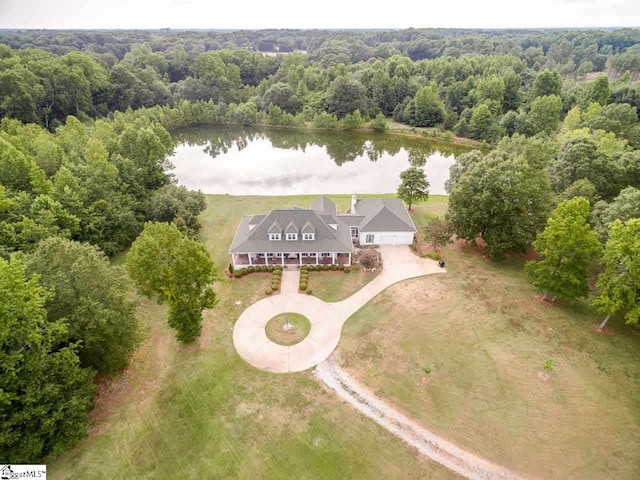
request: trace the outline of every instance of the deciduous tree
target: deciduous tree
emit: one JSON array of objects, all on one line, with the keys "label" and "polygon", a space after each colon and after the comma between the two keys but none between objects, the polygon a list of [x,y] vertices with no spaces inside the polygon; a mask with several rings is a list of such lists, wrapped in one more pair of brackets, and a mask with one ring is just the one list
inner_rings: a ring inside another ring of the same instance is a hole
[{"label": "deciduous tree", "polygon": [[414,203],[428,200],[429,190],[428,192],[429,184],[426,178],[426,174],[422,168],[414,167],[410,167],[410,168],[400,173],[400,178],[401,182],[398,188],[398,197],[408,204],[409,211]]},{"label": "deciduous tree", "polygon": [[595,233],[588,222],[590,208],[588,199],[576,197],[559,204],[549,217],[545,230],[538,235],[533,245],[540,259],[528,262],[525,267],[531,282],[537,288],[544,293],[544,299],[549,294],[560,299],[569,300],[587,296],[589,289],[588,280],[592,263],[597,258],[601,251],[601,246]]},{"label": "deciduous tree", "polygon": [[0,258],[0,373],[0,450],[5,463],[41,463],[47,456],[55,455],[75,444],[87,433],[88,413],[92,405],[94,391],[93,371],[80,368],[76,350],[78,346],[61,344],[67,334],[64,321],[48,321],[44,306],[48,295],[45,289],[39,285],[37,276],[27,277],[22,262],[14,256],[9,263]]},{"label": "deciduous tree", "polygon": [[59,321],[66,326],[65,345],[78,345],[78,354],[82,366],[94,369],[102,374],[113,374],[125,367],[140,338],[140,323],[136,316],[136,303],[129,298],[130,284],[123,267],[111,266],[107,257],[94,246],[55,237],[40,242],[34,252],[26,258],[27,273],[40,275],[40,283],[51,291],[51,296],[45,305],[49,321]]},{"label": "deciduous tree", "polygon": [[127,257],[127,268],[139,291],[149,297],[154,294],[158,295],[158,302],[167,302],[169,306],[169,325],[176,330],[178,340],[191,343],[200,334],[202,323],[202,311],[206,308],[212,308],[216,302],[216,297],[210,285],[216,278],[216,271],[210,255],[200,243],[185,236],[172,224],[147,222],[141,234],[132,245]]},{"label": "deciduous tree", "polygon": [[450,193],[447,219],[453,224],[457,237],[472,241],[480,237],[487,243],[488,253],[495,258],[500,258],[510,250],[524,251],[531,243],[546,220],[551,202],[551,196],[547,178],[543,171],[533,167],[520,157],[504,157],[498,153],[489,155],[480,161],[473,162],[456,181]]},{"label": "deciduous tree", "polygon": [[451,236],[455,233],[453,227],[446,219],[434,218],[428,222],[424,229],[425,239],[431,243],[435,251],[437,251],[439,247],[443,246],[451,242]]},{"label": "deciduous tree", "polygon": [[598,294],[591,304],[600,312],[607,315],[599,327],[603,329],[613,313],[624,312],[626,322],[630,324],[637,324],[640,318],[640,219],[635,218],[624,222],[617,220],[611,225],[611,231],[605,247],[603,261],[604,271],[599,275],[597,283]]}]

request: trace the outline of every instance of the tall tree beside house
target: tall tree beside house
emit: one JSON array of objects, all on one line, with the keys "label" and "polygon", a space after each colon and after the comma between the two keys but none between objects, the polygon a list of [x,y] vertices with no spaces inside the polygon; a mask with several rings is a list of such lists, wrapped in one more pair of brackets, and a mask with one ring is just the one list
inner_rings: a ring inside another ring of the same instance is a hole
[{"label": "tall tree beside house", "polygon": [[128,272],[141,294],[148,296],[157,295],[159,303],[167,302],[169,309],[169,325],[176,330],[178,340],[185,343],[193,341],[200,335],[202,326],[202,311],[207,308],[212,308],[218,301],[211,287],[217,276],[213,261],[203,245],[181,233],[174,224],[147,222],[141,234],[132,245],[126,260]]},{"label": "tall tree beside house", "polygon": [[592,263],[599,255],[601,251],[601,244],[588,222],[590,206],[586,198],[576,197],[560,203],[556,209],[550,214],[545,230],[538,235],[533,245],[540,259],[528,262],[525,267],[530,279],[531,283],[544,293],[545,300],[549,294],[560,299],[569,300],[587,296],[589,289],[588,280]]},{"label": "tall tree beside house", "polygon": [[95,372],[80,367],[75,345],[64,345],[66,326],[63,321],[49,321],[44,306],[49,293],[39,284],[38,276],[27,277],[23,263],[17,255],[8,262],[0,258],[0,448],[2,463],[38,463],[50,456],[54,456],[76,443],[87,433],[88,413],[92,406],[94,390],[93,377]]},{"label": "tall tree beside house", "polygon": [[500,154],[493,152],[481,160],[473,162],[458,178],[450,193],[447,219],[452,223],[457,237],[470,241],[476,241],[479,236],[486,242],[488,254],[494,258],[501,258],[510,250],[524,251],[531,243],[546,221],[551,202],[549,182],[543,171],[528,164],[524,158],[515,155],[505,158]]},{"label": "tall tree beside house", "polygon": [[427,180],[425,172],[422,168],[414,167],[410,167],[410,168],[400,173],[400,178],[401,182],[397,191],[398,197],[408,204],[408,209],[411,210],[412,205],[417,202],[427,201],[429,194],[429,183]]},{"label": "tall tree beside house", "polygon": [[631,324],[637,324],[640,319],[640,219],[631,219],[626,222],[616,220],[611,226],[609,237],[606,243],[603,258],[604,271],[598,277],[597,286],[599,293],[592,303],[598,312],[607,315],[600,325],[601,329],[605,327],[612,314],[624,311],[626,323]]}]

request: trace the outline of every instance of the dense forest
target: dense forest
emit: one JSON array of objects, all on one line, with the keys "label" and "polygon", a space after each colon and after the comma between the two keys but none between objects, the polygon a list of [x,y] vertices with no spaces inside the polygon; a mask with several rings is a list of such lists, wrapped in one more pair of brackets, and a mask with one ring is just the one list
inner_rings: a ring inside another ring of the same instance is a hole
[{"label": "dense forest", "polygon": [[[132,278],[141,293],[169,303],[169,322],[183,342],[199,336],[202,310],[216,304],[208,285],[216,277],[208,253],[196,240],[205,197],[177,186],[168,171],[174,141],[169,132],[181,126],[201,124],[271,125],[384,130],[391,120],[442,137],[470,137],[490,147],[460,155],[450,174],[448,225],[458,238],[482,242],[490,256],[497,259],[534,248],[539,258],[526,267],[533,283],[545,294],[568,300],[587,296],[592,265],[602,256],[595,308],[604,314],[622,313],[630,324],[640,318],[640,120],[640,30],[500,31],[430,30],[413,29],[397,31],[267,31],[215,32],[162,31],[0,32],[0,373],[0,448],[14,462],[36,462],[69,448],[86,433],[96,374],[113,375],[125,367],[141,336],[135,301],[130,296]],[[335,146],[321,133],[300,137],[300,144],[320,143],[343,163],[367,152],[371,159],[380,154],[374,141]],[[127,273],[108,259],[132,246]],[[417,149],[410,156],[418,166],[428,152]]]},{"label": "dense forest", "polygon": [[[530,135],[549,128],[544,117],[565,115],[575,104],[586,110],[591,101],[639,106],[640,34],[637,30],[595,31],[508,31],[414,30],[363,32],[304,31],[212,32],[0,32],[0,115],[41,124],[52,131],[71,114],[82,120],[132,108],[177,104],[181,101],[213,101],[219,108],[219,115],[233,123],[272,123],[289,124],[312,122],[321,127],[337,127],[347,114],[346,128],[361,126],[361,119],[351,117],[356,110],[366,119],[381,114],[414,126],[438,126],[464,136],[493,141],[514,131]],[[583,81],[607,69],[611,80]],[[306,51],[275,56],[261,53],[276,50],[283,52],[297,49]]]}]

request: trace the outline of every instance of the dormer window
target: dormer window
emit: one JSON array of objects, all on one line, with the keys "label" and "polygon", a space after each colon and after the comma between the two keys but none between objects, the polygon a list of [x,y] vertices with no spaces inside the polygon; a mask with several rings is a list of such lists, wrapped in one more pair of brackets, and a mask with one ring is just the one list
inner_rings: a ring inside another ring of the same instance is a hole
[{"label": "dormer window", "polygon": [[281,234],[279,233],[270,233],[269,236],[269,240],[273,241],[277,241],[281,240]]},{"label": "dormer window", "polygon": [[286,236],[286,240],[290,241],[294,241],[298,239],[297,233],[287,233]]},{"label": "dormer window", "polygon": [[313,233],[303,233],[303,240],[314,240],[315,234]]}]

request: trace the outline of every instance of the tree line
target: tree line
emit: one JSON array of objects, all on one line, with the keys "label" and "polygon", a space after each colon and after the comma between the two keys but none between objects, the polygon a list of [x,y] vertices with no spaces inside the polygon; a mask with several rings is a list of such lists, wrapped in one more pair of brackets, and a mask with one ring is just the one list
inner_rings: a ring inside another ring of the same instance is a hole
[{"label": "tree line", "polygon": [[[207,251],[195,238],[200,228],[198,216],[206,207],[204,195],[175,185],[167,167],[174,143],[163,125],[144,116],[122,114],[110,119],[82,122],[70,115],[53,133],[36,124],[5,118],[0,123],[0,431],[0,450],[6,463],[39,463],[62,452],[80,440],[87,433],[89,412],[95,395],[94,379],[99,375],[115,375],[127,366],[131,354],[143,339],[136,301],[131,295],[132,286],[169,304],[169,324],[182,342],[193,341],[200,333],[203,309],[212,307],[217,300],[209,284],[215,280],[215,268]],[[123,267],[112,265],[109,258],[133,244],[126,260],[130,276]]]},{"label": "tree line", "polygon": [[[578,298],[587,298],[592,290],[589,283],[594,271],[598,272],[595,293],[591,303],[596,310],[606,316],[599,327],[604,328],[612,315],[621,313],[629,324],[637,324],[640,319],[640,153],[612,132],[581,127],[568,117],[556,135],[522,136],[504,137],[491,152],[484,154],[476,150],[460,155],[452,167],[446,187],[450,194],[448,209],[444,220],[435,219],[427,225],[424,235],[435,248],[447,243],[452,236],[482,245],[490,257],[499,260],[512,253],[527,253],[532,246],[536,258],[528,262],[525,268],[531,282],[543,295],[543,299],[572,301]],[[411,204],[427,194],[428,183],[415,182],[425,173],[413,167],[403,174],[399,195]]]},{"label": "tree line", "polygon": [[[41,124],[52,131],[71,114],[82,120],[107,116],[112,112],[161,105],[176,106],[183,102],[213,102],[218,110],[216,117],[222,121],[241,124],[301,125],[308,122],[322,128],[360,128],[364,123],[377,118],[371,125],[384,130],[382,118],[392,116],[396,121],[418,127],[433,127],[493,143],[506,134],[520,133],[530,135],[550,130],[576,105],[585,110],[592,101],[640,107],[638,48],[640,38],[637,30],[596,31],[486,32],[448,32],[415,30],[387,32],[283,32],[306,39],[298,44],[309,52],[266,57],[255,50],[255,45],[239,39],[252,33],[138,32],[5,32],[0,35],[0,116]],[[585,83],[588,74],[609,69],[613,84],[604,76]],[[221,44],[208,43],[211,35],[229,39]]]}]

